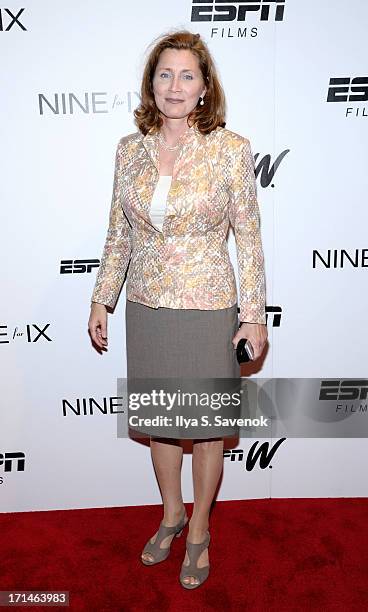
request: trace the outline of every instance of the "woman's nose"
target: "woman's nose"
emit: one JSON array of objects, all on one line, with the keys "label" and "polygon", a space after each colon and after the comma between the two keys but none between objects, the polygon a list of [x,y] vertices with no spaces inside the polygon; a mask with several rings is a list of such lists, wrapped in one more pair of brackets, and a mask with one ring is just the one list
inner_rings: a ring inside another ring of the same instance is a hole
[{"label": "woman's nose", "polygon": [[170,86],[170,90],[175,91],[180,91],[180,79],[179,75],[173,77]]}]

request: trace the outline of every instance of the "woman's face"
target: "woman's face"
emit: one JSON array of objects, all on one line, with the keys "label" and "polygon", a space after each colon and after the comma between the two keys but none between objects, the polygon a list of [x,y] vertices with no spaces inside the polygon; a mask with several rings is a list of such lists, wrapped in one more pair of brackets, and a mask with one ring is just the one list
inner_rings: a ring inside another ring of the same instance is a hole
[{"label": "woman's face", "polygon": [[156,105],[161,113],[168,118],[185,118],[196,106],[200,96],[204,96],[206,89],[200,69],[197,57],[189,50],[166,49],[161,52],[152,83]]}]

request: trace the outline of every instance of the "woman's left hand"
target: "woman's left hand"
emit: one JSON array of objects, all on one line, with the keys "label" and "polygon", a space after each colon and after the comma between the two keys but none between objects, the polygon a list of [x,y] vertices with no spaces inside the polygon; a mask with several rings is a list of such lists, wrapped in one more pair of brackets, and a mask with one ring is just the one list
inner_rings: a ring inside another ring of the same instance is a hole
[{"label": "woman's left hand", "polygon": [[241,338],[248,339],[252,345],[254,352],[254,361],[261,355],[267,340],[268,335],[267,328],[266,324],[252,323],[243,322],[235,335],[232,340],[233,345],[235,350],[238,343]]}]

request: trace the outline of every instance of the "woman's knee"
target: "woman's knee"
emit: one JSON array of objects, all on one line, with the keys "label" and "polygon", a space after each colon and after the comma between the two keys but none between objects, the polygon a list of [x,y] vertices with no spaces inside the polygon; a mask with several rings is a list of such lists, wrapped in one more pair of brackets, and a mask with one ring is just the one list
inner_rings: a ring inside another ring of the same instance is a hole
[{"label": "woman's knee", "polygon": [[197,440],[193,440],[193,451],[194,449],[198,452],[202,452],[205,453],[213,451],[216,449],[221,449],[224,442],[222,438],[210,438],[212,439]]}]

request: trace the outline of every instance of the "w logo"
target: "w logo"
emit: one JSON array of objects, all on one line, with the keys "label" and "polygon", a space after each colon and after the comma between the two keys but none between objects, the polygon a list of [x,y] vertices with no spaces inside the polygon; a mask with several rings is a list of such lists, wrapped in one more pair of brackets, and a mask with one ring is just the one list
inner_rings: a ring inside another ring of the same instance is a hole
[{"label": "w logo", "polygon": [[[258,462],[260,469],[264,470],[268,467],[272,468],[271,461],[279,447],[287,438],[282,438],[276,442],[271,449],[269,442],[264,442],[257,448],[259,442],[255,442],[250,449],[246,458],[245,465],[245,470],[249,472],[253,470]],[[224,451],[224,458],[230,458],[231,461],[242,461],[244,457],[244,451],[241,449],[236,449],[232,450],[228,450]]]},{"label": "w logo", "polygon": [[258,462],[261,469],[264,469],[268,467],[273,468],[269,465],[272,459],[279,447],[287,438],[282,438],[276,442],[271,449],[269,442],[263,442],[257,450],[258,441],[257,443],[256,441],[250,449],[246,458],[245,469],[248,471],[252,471]]},{"label": "w logo", "polygon": [[[263,188],[268,187],[272,182],[274,176],[278,168],[285,156],[289,153],[290,149],[286,149],[276,158],[275,162],[271,165],[271,156],[268,154],[263,157],[258,163],[255,170],[256,177],[260,176],[260,183]],[[256,163],[259,154],[257,153],[254,157]]]}]

